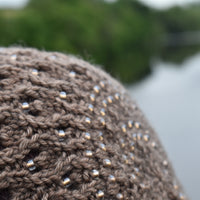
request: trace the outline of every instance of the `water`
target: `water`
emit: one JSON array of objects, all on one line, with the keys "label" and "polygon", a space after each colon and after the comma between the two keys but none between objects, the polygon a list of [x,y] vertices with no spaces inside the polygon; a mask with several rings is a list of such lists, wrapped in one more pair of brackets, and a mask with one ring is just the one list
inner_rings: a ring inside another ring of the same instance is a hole
[{"label": "water", "polygon": [[200,119],[200,53],[186,60],[180,67],[173,64],[160,62],[153,67],[153,73],[143,81],[135,85],[129,86],[128,89],[134,99],[136,99],[149,121],[155,129],[159,136],[166,150],[178,177],[182,183],[188,196],[193,200],[199,200],[200,194]]}]

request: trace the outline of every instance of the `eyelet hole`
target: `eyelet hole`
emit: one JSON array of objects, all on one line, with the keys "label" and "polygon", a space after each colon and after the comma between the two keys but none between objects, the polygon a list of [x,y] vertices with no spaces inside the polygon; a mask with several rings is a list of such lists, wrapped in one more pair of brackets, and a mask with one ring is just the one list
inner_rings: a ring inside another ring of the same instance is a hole
[{"label": "eyelet hole", "polygon": [[1,189],[0,192],[0,199],[3,200],[10,200],[11,199],[11,195],[9,189],[7,188],[3,189]]}]

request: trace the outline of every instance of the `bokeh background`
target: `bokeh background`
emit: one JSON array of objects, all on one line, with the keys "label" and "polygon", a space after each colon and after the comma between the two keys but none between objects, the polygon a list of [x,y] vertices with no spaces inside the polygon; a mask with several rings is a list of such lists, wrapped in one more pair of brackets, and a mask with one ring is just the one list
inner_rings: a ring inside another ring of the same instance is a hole
[{"label": "bokeh background", "polygon": [[190,198],[194,200],[199,200],[200,196],[200,94],[200,0],[0,0],[0,46],[29,46],[51,51],[60,51],[65,53],[74,54],[90,62],[101,66],[125,85],[134,99],[136,99],[150,122],[157,131],[177,174]]}]

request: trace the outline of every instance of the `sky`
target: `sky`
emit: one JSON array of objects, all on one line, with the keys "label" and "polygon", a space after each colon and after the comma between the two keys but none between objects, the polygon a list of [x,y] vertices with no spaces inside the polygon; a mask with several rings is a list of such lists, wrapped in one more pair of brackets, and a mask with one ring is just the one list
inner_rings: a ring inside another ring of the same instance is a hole
[{"label": "sky", "polygon": [[[139,0],[142,2],[150,6],[155,8],[162,9],[168,8],[175,5],[184,5],[195,2],[200,2],[200,0]],[[0,7],[4,7],[15,8],[21,7],[29,0],[0,0]],[[105,0],[108,1],[116,1],[114,0]]]},{"label": "sky", "polygon": [[0,0],[0,7],[11,8],[19,8],[25,5],[28,1],[29,0]]},{"label": "sky", "polygon": [[186,5],[191,3],[200,2],[200,0],[141,0],[139,1],[143,2],[148,5],[155,8],[163,9],[168,8],[175,5],[179,5],[181,6]]}]

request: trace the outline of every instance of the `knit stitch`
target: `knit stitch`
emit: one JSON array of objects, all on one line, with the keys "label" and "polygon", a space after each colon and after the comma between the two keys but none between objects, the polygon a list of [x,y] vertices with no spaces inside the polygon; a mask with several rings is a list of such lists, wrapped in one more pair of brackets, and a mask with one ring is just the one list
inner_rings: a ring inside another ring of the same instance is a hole
[{"label": "knit stitch", "polygon": [[48,52],[27,48],[0,48],[0,200],[92,200],[96,199],[115,200],[119,199],[130,200],[182,200],[187,198],[182,194],[182,190],[164,150],[155,132],[149,124],[136,103],[130,97],[128,93],[121,84],[101,69],[73,56],[55,52]]}]

